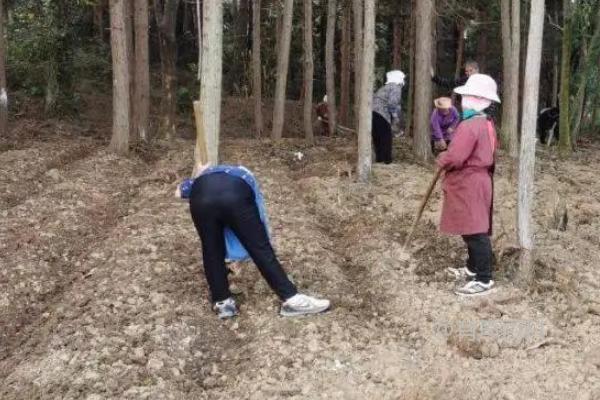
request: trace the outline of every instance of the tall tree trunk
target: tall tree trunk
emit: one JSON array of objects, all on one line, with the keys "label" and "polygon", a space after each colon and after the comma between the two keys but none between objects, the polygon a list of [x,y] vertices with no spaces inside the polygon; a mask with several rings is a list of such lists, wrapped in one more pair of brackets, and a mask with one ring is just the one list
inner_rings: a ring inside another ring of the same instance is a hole
[{"label": "tall tree trunk", "polygon": [[434,7],[433,0],[417,0],[415,10],[416,18],[416,43],[418,43],[415,53],[415,76],[414,123],[413,150],[417,158],[424,162],[428,161],[431,157],[430,140],[430,131],[429,124],[432,94],[432,85],[430,73],[432,46],[432,30],[434,11]]},{"label": "tall tree trunk", "polygon": [[406,115],[405,128],[409,137],[414,137],[414,114],[413,116],[415,85],[416,81],[415,66],[416,42],[416,21],[415,6],[416,0],[411,0],[410,27],[410,46],[409,69],[409,83],[407,105],[405,115]]},{"label": "tall tree trunk", "polygon": [[372,163],[372,139],[371,135],[372,123],[372,94],[374,79],[375,39],[375,14],[376,0],[364,1],[364,45],[362,53],[362,59],[359,100],[358,147],[358,159],[357,172],[359,181],[363,182],[367,182],[370,178]]},{"label": "tall tree trunk", "polygon": [[341,71],[340,84],[340,114],[339,119],[341,124],[348,125],[349,119],[350,97],[350,66],[351,52],[350,43],[351,32],[350,28],[351,10],[347,5],[344,5],[341,23],[341,63],[340,67]]},{"label": "tall tree trunk", "polygon": [[263,133],[262,93],[261,58],[261,0],[254,0],[253,3],[252,47],[252,63],[253,85],[254,114],[255,120],[255,137],[261,137]]},{"label": "tall tree trunk", "polygon": [[203,32],[202,6],[202,0],[196,0],[196,19],[197,31],[198,51],[198,55],[197,80],[199,81],[201,80],[202,72],[201,68],[202,64]]},{"label": "tall tree trunk", "polygon": [[106,4],[104,0],[100,0],[94,7],[93,12],[93,18],[95,34],[99,42],[102,42],[104,39],[104,11],[106,7]]},{"label": "tall tree trunk", "polygon": [[156,21],[157,21],[159,41],[159,47],[161,62],[162,82],[161,115],[160,131],[168,138],[174,137],[176,129],[177,101],[177,81],[176,60],[177,56],[176,33],[176,23],[179,0],[154,0]]},{"label": "tall tree trunk", "polygon": [[353,14],[354,52],[354,60],[353,64],[354,68],[354,113],[355,125],[358,130],[359,120],[359,114],[361,86],[360,80],[362,75],[361,70],[363,63],[363,15],[364,11],[363,6],[364,0],[352,0]]},{"label": "tall tree trunk", "polygon": [[6,35],[4,9],[4,0],[0,0],[0,137],[5,137],[8,132],[8,100],[6,76],[6,69],[5,65],[6,53]]},{"label": "tall tree trunk", "polygon": [[202,71],[200,96],[203,130],[206,136],[206,143],[208,158],[208,162],[214,165],[218,163],[218,151],[220,131],[221,103],[222,69],[223,37],[223,3],[219,0],[203,0],[203,14],[204,18],[203,31],[204,38],[203,43]]},{"label": "tall tree trunk", "polygon": [[293,5],[294,0],[285,0],[281,32],[280,47],[278,50],[278,57],[276,87],[274,102],[272,140],[280,140],[282,136],[284,121],[287,79],[289,63],[289,58],[292,29]]},{"label": "tall tree trunk", "polygon": [[130,103],[130,69],[129,64],[130,58],[130,50],[128,47],[126,34],[128,21],[126,17],[127,13],[126,0],[110,0],[111,42],[113,70],[113,128],[111,141],[109,146],[110,150],[122,155],[126,155],[129,150],[129,138],[131,122]]},{"label": "tall tree trunk", "polygon": [[501,0],[502,27],[503,47],[503,78],[504,84],[503,91],[504,103],[502,121],[503,140],[506,144],[508,149],[509,155],[516,161],[519,152],[518,141],[519,94],[520,58],[520,2],[516,0]]},{"label": "tall tree trunk", "polygon": [[553,56],[553,70],[552,93],[552,101],[551,103],[552,107],[557,107],[558,103],[559,76],[560,72],[559,65],[559,55],[555,52]]},{"label": "tall tree trunk", "polygon": [[335,51],[334,47],[335,41],[335,34],[337,7],[337,0],[328,0],[327,28],[326,43],[326,86],[328,101],[328,120],[329,136],[334,136],[336,130],[337,124],[336,93],[335,76]]},{"label": "tall tree trunk", "polygon": [[135,0],[134,20],[135,32],[135,66],[133,114],[134,124],[136,130],[135,136],[144,141],[148,141],[149,137],[150,88],[149,61],[149,39],[148,35],[149,25],[149,13],[147,0]]},{"label": "tall tree trunk", "polygon": [[533,254],[534,240],[532,218],[532,213],[535,189],[534,184],[536,131],[539,91],[539,86],[543,37],[544,17],[544,0],[532,0],[531,5],[529,31],[523,97],[523,115],[521,127],[521,142],[519,163],[518,198],[518,234],[521,251],[520,258],[519,281],[527,286],[533,281]]},{"label": "tall tree trunk", "polygon": [[465,36],[465,25],[462,19],[457,22],[456,28],[457,34],[456,64],[455,67],[455,78],[457,79],[461,76],[461,72],[463,68],[464,60],[465,39],[464,34]]},{"label": "tall tree trunk", "polygon": [[392,68],[395,69],[401,69],[402,42],[402,26],[400,12],[400,8],[398,5],[397,9],[397,13],[393,20],[393,44],[392,55],[393,53]]},{"label": "tall tree trunk", "polygon": [[572,32],[572,8],[570,0],[563,0],[563,7],[564,21],[563,26],[561,72],[560,109],[560,113],[559,122],[560,126],[559,147],[559,152],[562,156],[566,156],[570,155],[572,151],[572,147],[570,127],[570,90],[571,68]]},{"label": "tall tree trunk", "polygon": [[312,145],[314,142],[314,136],[312,119],[313,99],[313,81],[314,77],[313,46],[313,33],[312,10],[312,0],[303,0],[304,10],[304,68],[304,93],[303,116],[305,135],[307,143]]},{"label": "tall tree trunk", "polygon": [[576,107],[573,113],[572,134],[572,143],[575,144],[580,133],[581,122],[584,111],[587,84],[591,73],[592,73],[593,59],[597,52],[594,50],[600,47],[600,7],[598,7],[594,27],[593,34],[587,45],[585,39],[584,40],[582,46],[580,74],[579,79],[575,105]]}]

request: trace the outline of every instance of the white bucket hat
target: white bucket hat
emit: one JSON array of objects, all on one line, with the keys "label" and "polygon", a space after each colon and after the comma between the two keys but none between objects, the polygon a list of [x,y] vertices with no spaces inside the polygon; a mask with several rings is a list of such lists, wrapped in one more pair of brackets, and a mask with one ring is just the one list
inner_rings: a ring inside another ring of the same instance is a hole
[{"label": "white bucket hat", "polygon": [[493,78],[484,74],[473,74],[468,79],[465,85],[455,88],[454,92],[461,95],[474,96],[484,98],[499,103],[501,102],[497,92],[497,85]]},{"label": "white bucket hat", "polygon": [[392,83],[402,85],[404,85],[405,81],[405,75],[402,71],[398,70],[393,70],[386,73],[386,84]]}]

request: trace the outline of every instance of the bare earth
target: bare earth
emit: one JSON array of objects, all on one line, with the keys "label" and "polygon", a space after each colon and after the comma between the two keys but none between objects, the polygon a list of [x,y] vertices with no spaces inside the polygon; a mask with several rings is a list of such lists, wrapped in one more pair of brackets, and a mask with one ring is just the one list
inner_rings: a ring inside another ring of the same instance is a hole
[{"label": "bare earth", "polygon": [[[600,147],[588,143],[572,160],[558,161],[545,148],[539,152],[536,176],[536,282],[528,292],[518,288],[514,277],[518,255],[514,248],[515,188],[508,180],[506,164],[502,158],[496,182],[495,248],[498,291],[482,299],[459,299],[452,292],[457,283],[445,268],[462,266],[465,254],[460,238],[440,236],[436,231],[441,195],[438,187],[407,255],[400,248],[433,170],[413,163],[405,140],[398,140],[394,165],[375,166],[372,185],[355,184],[353,139],[321,138],[313,149],[292,138],[278,145],[249,139],[223,139],[222,161],[244,164],[255,171],[265,192],[275,246],[286,270],[303,291],[332,299],[334,309],[320,316],[286,319],[277,316],[279,303],[251,264],[241,266],[233,281],[242,313],[236,320],[221,322],[210,311],[198,240],[185,204],[171,197],[177,182],[191,170],[193,140],[181,138],[137,151],[129,160],[106,153],[106,140],[73,124],[52,122],[45,125],[19,120],[17,134],[0,146],[0,390],[0,399],[395,399],[418,400],[443,399],[600,399],[600,181],[597,177]],[[550,229],[557,193],[566,200],[569,218],[566,231]],[[306,156],[301,162],[293,159],[297,150]]]}]

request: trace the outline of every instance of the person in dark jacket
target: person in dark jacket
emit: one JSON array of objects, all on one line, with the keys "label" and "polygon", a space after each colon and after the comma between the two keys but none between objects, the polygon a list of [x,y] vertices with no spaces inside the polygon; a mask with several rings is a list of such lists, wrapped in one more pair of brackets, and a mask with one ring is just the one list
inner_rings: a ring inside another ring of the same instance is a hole
[{"label": "person in dark jacket", "polygon": [[215,310],[220,318],[230,318],[238,314],[237,306],[229,289],[225,260],[242,260],[252,258],[264,279],[283,302],[280,311],[281,316],[292,316],[318,313],[327,310],[330,305],[329,300],[319,299],[298,293],[297,288],[288,278],[278,260],[270,243],[263,197],[254,175],[243,166],[219,165],[211,167],[207,166],[199,166],[196,178],[184,180],[177,188],[176,197],[189,200],[191,216],[202,243],[203,264]]},{"label": "person in dark jacket", "polygon": [[[464,74],[458,78],[447,78],[436,75],[432,67],[431,71],[432,81],[437,85],[451,92],[455,87],[464,86],[471,75],[480,74],[480,68],[478,62],[469,59],[464,66]],[[487,116],[491,119],[495,121],[498,112],[496,103],[493,103],[486,111]],[[459,106],[461,103],[461,97],[457,96],[456,102]],[[462,108],[459,107],[459,112],[462,112]]]}]

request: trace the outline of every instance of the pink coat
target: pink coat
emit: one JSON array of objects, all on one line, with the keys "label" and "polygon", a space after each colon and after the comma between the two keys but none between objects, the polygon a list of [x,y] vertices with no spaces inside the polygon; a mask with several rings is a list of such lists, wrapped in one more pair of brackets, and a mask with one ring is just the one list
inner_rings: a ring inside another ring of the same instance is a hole
[{"label": "pink coat", "polygon": [[441,218],[440,229],[443,233],[462,235],[478,234],[491,232],[491,219],[493,190],[491,169],[494,164],[494,155],[497,144],[496,134],[492,123],[482,116],[475,116],[459,124],[448,150],[440,155],[436,161],[439,167],[445,170],[443,181],[443,187],[444,197]]}]

